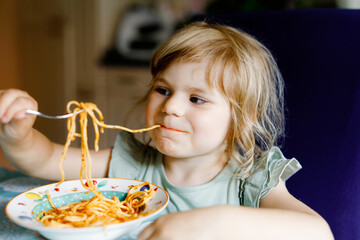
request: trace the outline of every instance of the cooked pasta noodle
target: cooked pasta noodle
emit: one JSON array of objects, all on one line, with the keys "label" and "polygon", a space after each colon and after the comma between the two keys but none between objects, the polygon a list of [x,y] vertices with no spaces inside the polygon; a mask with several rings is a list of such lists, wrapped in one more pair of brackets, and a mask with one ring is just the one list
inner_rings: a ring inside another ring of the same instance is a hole
[{"label": "cooked pasta noodle", "polygon": [[[46,226],[63,228],[66,227],[85,227],[104,226],[128,221],[143,216],[142,211],[144,210],[146,202],[153,196],[154,190],[149,183],[144,183],[131,188],[126,196],[125,200],[121,201],[115,196],[111,199],[106,198],[97,190],[93,191],[95,196],[88,200],[85,200],[73,203],[60,207],[55,206],[52,201],[49,194],[47,194],[49,202],[52,207],[52,210],[43,211],[39,213],[37,219]],[[149,186],[149,189],[141,191],[134,191],[144,186]],[[147,213],[148,215],[151,211]]]},{"label": "cooked pasta noodle", "polygon": [[[46,226],[59,227],[78,227],[101,226],[123,222],[139,217],[147,201],[154,195],[154,190],[149,183],[144,183],[131,188],[129,191],[125,200],[121,201],[115,196],[111,199],[104,197],[100,191],[98,191],[92,180],[91,171],[91,158],[88,143],[87,126],[88,128],[88,116],[90,116],[93,123],[95,134],[94,149],[98,152],[99,136],[99,127],[101,134],[105,128],[119,129],[135,133],[138,132],[148,131],[158,127],[157,125],[147,128],[133,130],[128,128],[116,125],[108,125],[104,123],[102,114],[95,104],[91,103],[80,103],[76,101],[70,101],[67,105],[67,113],[76,113],[82,109],[83,112],[74,115],[67,121],[68,135],[59,164],[61,179],[56,186],[60,185],[64,181],[65,176],[62,164],[65,158],[67,151],[71,144],[77,137],[81,137],[81,159],[80,180],[83,187],[89,191],[93,192],[95,196],[90,199],[74,203],[61,207],[56,207],[53,203],[48,192],[47,196],[52,209],[47,211],[43,211],[38,214],[38,220]],[[80,129],[80,133],[76,133],[76,120],[79,116]],[[149,189],[134,192],[136,189],[148,185]],[[75,107],[72,111],[73,104]]]}]

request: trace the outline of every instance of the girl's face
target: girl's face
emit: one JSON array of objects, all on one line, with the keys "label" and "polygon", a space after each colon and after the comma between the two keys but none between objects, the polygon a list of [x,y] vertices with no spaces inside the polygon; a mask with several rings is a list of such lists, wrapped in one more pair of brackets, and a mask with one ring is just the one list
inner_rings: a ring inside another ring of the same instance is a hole
[{"label": "girl's face", "polygon": [[209,88],[205,77],[205,73],[200,64],[194,63],[172,63],[155,82],[147,100],[146,111],[146,125],[150,126],[158,124],[162,126],[149,132],[152,139],[157,149],[165,155],[177,158],[186,158],[216,154],[223,154],[226,146],[225,139],[229,127],[231,114],[229,101],[217,90]]}]

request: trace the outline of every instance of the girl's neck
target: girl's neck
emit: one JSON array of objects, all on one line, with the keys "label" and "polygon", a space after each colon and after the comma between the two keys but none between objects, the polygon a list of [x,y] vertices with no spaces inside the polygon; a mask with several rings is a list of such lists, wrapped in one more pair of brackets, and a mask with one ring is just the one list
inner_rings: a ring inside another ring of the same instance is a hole
[{"label": "girl's neck", "polygon": [[220,154],[214,154],[210,156],[208,155],[192,157],[193,158],[175,158],[167,156],[164,156],[163,163],[165,171],[166,176],[170,183],[176,186],[187,187],[202,185],[211,181],[223,170],[227,163],[226,155],[224,153]]}]

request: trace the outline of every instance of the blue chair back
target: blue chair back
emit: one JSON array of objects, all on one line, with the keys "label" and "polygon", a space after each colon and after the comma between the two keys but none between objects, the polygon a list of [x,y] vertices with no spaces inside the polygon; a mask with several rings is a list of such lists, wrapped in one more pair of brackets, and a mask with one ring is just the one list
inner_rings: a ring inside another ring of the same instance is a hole
[{"label": "blue chair back", "polygon": [[194,19],[234,26],[243,30],[254,36],[272,51],[277,61],[285,81],[286,87],[286,138],[282,149],[286,157],[296,157],[304,168],[287,181],[287,187],[292,194],[318,212],[328,221],[336,239],[360,239],[360,171],[360,10],[318,9],[316,10],[291,10],[264,12],[235,13],[201,16]]}]

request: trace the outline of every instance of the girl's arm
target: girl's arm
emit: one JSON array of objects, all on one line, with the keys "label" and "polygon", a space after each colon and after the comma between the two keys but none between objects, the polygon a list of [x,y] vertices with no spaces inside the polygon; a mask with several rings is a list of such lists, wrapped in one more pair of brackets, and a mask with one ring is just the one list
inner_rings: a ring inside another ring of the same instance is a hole
[{"label": "girl's arm", "polygon": [[328,240],[334,238],[326,221],[315,212],[289,194],[283,182],[280,182],[277,187],[271,190],[268,195],[261,200],[260,204],[260,208],[253,208],[238,206],[217,206],[170,214],[160,218],[144,230],[139,237],[140,240],[161,239],[230,239],[274,239],[278,240],[285,239],[305,239]]},{"label": "girl's arm", "polygon": [[[260,200],[260,209],[246,208],[242,209],[241,213],[237,212],[239,214],[248,214],[249,217],[245,224],[244,229],[248,229],[248,234],[251,234],[251,231],[257,231],[259,237],[263,239],[334,239],[328,224],[322,217],[309,207],[292,196],[288,191],[283,181],[280,181],[276,188],[272,189],[265,197]],[[261,226],[259,229],[256,225]],[[233,226],[236,224],[233,221]],[[234,216],[235,218],[241,216]]]},{"label": "girl's arm", "polygon": [[[37,104],[35,100],[25,92],[14,89],[10,90],[0,91],[0,145],[6,157],[13,166],[19,170],[31,176],[52,180],[60,180],[61,176],[59,169],[59,162],[63,149],[63,145],[56,144],[52,142],[46,137],[32,127],[36,117],[23,114],[25,109],[37,109]],[[73,179],[78,179],[80,175],[80,170],[81,158],[80,149],[70,148],[63,164],[66,180]],[[107,175],[107,171],[110,153],[110,149],[106,149],[96,153],[91,152],[93,166],[92,167],[93,177],[103,177]]]},{"label": "girl's arm", "polygon": [[[9,144],[5,143],[1,145],[7,159],[16,169],[30,176],[57,181],[61,179],[61,174],[59,168],[60,159],[65,145],[56,144],[52,142],[37,130],[33,129],[31,133],[22,141],[15,144]],[[79,179],[80,175],[81,157],[81,152],[79,148],[69,148],[65,159],[62,164],[65,174],[65,180]],[[92,177],[107,177],[108,165],[110,158],[110,154],[111,148],[101,150],[98,152],[92,151],[90,152],[92,165]]]}]

